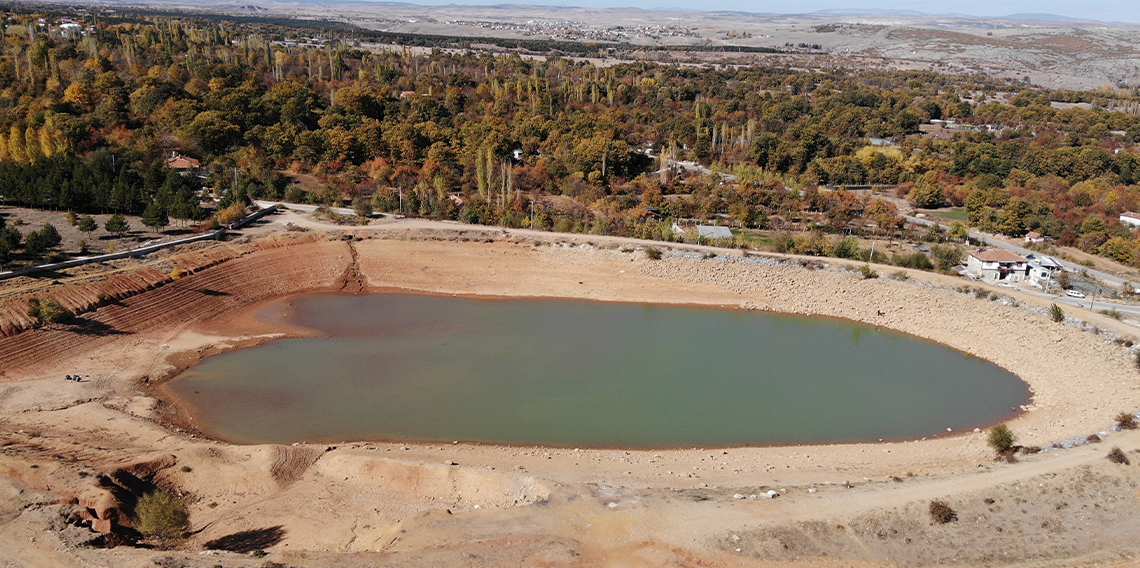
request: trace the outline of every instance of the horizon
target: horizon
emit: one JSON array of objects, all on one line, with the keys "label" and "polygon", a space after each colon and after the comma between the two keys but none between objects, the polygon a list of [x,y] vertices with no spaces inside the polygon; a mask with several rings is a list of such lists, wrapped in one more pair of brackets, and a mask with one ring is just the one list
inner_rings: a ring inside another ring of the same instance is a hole
[{"label": "horizon", "polygon": [[[929,16],[960,16],[980,18],[999,18],[1021,14],[1028,14],[1098,21],[1106,23],[1140,23],[1140,4],[1122,7],[1099,1],[1077,4],[1059,0],[1008,0],[996,3],[982,0],[870,0],[854,5],[843,0],[807,0],[798,4],[805,9],[794,11],[781,10],[786,4],[768,0],[757,2],[744,2],[736,0],[575,0],[570,2],[555,0],[467,0],[460,2],[453,0],[396,0],[396,3],[430,6],[460,5],[470,6],[522,5],[567,8],[636,8],[648,10],[672,10],[706,12],[732,11],[755,14],[804,15],[840,11],[863,12],[883,12],[884,17],[893,14],[919,14]],[[384,0],[362,0],[366,2],[384,3]]]}]

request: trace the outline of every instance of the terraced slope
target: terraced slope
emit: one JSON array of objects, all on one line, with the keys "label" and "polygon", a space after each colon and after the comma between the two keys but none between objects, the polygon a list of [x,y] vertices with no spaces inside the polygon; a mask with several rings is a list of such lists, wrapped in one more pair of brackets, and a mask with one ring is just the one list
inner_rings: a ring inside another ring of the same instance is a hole
[{"label": "terraced slope", "polygon": [[0,314],[0,358],[4,371],[16,371],[28,365],[59,358],[71,351],[86,351],[126,335],[207,321],[246,304],[290,293],[338,287],[352,264],[351,250],[345,242],[304,237],[259,240],[235,247],[222,246],[170,258],[185,275],[175,281],[168,272],[151,267],[110,275],[104,279],[58,286],[34,295],[41,298],[54,298],[66,308],[80,315],[70,324],[33,327],[34,323],[21,309],[26,306],[26,299],[10,300]]}]

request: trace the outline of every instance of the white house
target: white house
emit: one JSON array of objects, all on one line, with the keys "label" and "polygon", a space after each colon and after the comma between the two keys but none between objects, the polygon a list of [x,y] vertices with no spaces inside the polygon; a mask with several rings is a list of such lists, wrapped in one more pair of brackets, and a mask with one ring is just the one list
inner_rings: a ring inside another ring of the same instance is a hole
[{"label": "white house", "polygon": [[1035,232],[1030,232],[1025,235],[1025,243],[1042,243],[1045,241],[1045,237],[1041,233]]},{"label": "white house", "polygon": [[1029,270],[1028,259],[1004,249],[987,249],[983,248],[969,253],[967,261],[967,272],[985,281],[1019,281],[1027,279]]},{"label": "white house", "polygon": [[1055,259],[1048,256],[1031,254],[1026,257],[1029,265],[1028,279],[1030,283],[1043,289],[1047,289],[1051,284],[1056,283],[1058,276],[1062,270],[1061,264]]},{"label": "white house", "polygon": [[1119,217],[1120,224],[1126,225],[1133,229],[1140,226],[1140,214],[1133,212],[1124,212]]},{"label": "white house", "polygon": [[[733,235],[728,227],[704,225],[695,225],[699,239],[732,239]],[[671,227],[674,233],[681,235],[687,235],[689,230],[674,222]]]}]

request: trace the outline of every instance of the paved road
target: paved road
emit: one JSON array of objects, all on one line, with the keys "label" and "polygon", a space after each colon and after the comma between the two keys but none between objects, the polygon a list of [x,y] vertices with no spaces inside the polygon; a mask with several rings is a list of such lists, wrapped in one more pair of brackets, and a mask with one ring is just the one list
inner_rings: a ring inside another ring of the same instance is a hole
[{"label": "paved road", "polygon": [[[1087,271],[1089,275],[1118,288],[1127,280],[1107,273],[1082,266],[1060,259],[1056,259],[1065,269],[1075,272]],[[998,240],[989,235],[973,231],[967,231],[969,238],[986,243],[988,245],[1006,249],[1020,255],[1040,254],[1025,248]],[[903,215],[906,220],[922,226],[932,226],[936,225],[949,231],[950,226],[927,219]]]},{"label": "paved road", "polygon": [[[253,201],[255,205],[263,209],[277,205],[292,210],[298,210],[308,212],[313,212],[317,210],[319,206],[271,201]],[[350,215],[355,216],[354,210],[347,208],[329,208],[329,210],[340,215]],[[403,215],[375,212],[371,215],[374,217],[403,218]]]}]

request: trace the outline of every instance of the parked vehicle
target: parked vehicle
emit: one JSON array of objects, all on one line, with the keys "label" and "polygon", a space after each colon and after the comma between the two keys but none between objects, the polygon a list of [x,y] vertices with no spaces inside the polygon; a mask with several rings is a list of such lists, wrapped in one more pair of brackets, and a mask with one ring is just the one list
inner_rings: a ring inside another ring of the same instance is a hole
[{"label": "parked vehicle", "polygon": [[1075,298],[1085,298],[1086,296],[1084,293],[1076,290],[1066,290],[1065,292],[1067,296]]}]

